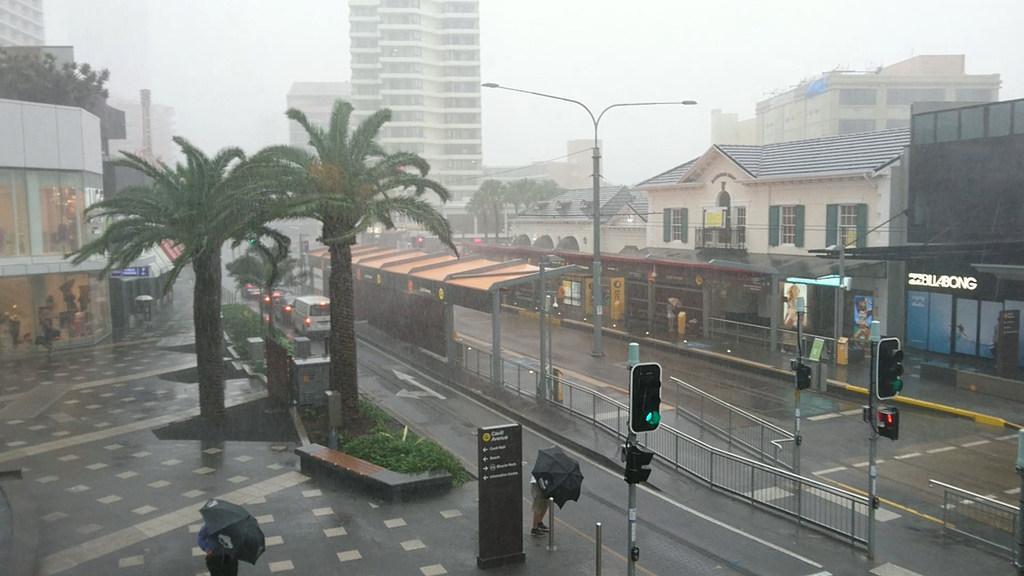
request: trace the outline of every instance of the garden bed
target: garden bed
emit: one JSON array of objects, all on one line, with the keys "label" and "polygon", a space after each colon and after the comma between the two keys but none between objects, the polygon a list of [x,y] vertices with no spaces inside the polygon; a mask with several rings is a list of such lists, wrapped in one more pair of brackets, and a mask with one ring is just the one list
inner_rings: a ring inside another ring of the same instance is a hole
[{"label": "garden bed", "polygon": [[[360,417],[352,433],[339,439],[339,451],[394,472],[408,474],[448,473],[454,486],[469,480],[469,475],[462,467],[457,458],[437,443],[419,436],[368,400],[360,399]],[[312,443],[328,445],[327,433],[328,427],[326,407],[307,407],[299,411]]]}]

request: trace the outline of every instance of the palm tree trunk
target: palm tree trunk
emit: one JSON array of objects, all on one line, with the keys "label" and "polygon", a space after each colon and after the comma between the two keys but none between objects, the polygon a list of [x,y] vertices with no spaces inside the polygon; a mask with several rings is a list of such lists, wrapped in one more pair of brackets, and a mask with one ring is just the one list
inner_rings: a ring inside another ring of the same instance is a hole
[{"label": "palm tree trunk", "polygon": [[199,391],[200,415],[205,418],[214,418],[223,416],[225,409],[223,356],[224,344],[221,317],[221,259],[218,247],[209,254],[197,257],[193,262],[193,268],[195,275],[193,312]]},{"label": "palm tree trunk", "polygon": [[[331,323],[329,349],[330,355],[330,388],[339,393],[341,399],[343,428],[350,430],[359,416],[358,403],[357,360],[356,339],[354,329],[354,304],[351,247],[348,243],[331,243],[329,247],[331,266],[329,281]],[[324,238],[335,238],[342,235],[341,231],[325,229]]]}]

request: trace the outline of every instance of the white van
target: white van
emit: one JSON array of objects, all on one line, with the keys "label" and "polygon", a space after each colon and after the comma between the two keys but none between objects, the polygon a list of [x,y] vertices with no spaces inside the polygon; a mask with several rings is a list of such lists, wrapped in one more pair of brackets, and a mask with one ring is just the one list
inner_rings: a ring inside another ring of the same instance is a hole
[{"label": "white van", "polygon": [[330,299],[319,296],[303,296],[295,299],[293,305],[292,318],[294,326],[298,334],[309,337],[326,336],[330,330]]}]

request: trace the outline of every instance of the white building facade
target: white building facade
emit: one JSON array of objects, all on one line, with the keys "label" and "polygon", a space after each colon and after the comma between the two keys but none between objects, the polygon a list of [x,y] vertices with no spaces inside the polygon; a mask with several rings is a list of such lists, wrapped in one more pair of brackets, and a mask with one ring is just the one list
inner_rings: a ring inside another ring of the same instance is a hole
[{"label": "white building facade", "polygon": [[99,118],[79,108],[0,99],[0,350],[4,355],[33,351],[42,336],[49,334],[57,348],[92,344],[110,336],[109,285],[97,275],[106,262],[96,258],[76,266],[64,257],[101,234],[100,225],[86,221],[84,211],[91,204],[102,198],[102,155]]},{"label": "white building facade", "polygon": [[45,44],[45,33],[43,9],[43,0],[8,0],[0,3],[0,47],[13,46],[31,46]]},{"label": "white building facade", "polygon": [[[670,254],[692,262],[725,263],[757,271],[782,283],[793,276],[808,284],[835,272],[833,262],[810,255],[809,250],[822,249],[842,241],[848,246],[889,246],[893,172],[909,142],[909,130],[899,129],[757,146],[715,145],[701,156],[641,183],[638,188],[647,192],[649,208],[646,243],[650,255]],[[876,311],[885,310],[887,291],[884,267],[861,263],[851,264],[846,274],[852,277],[847,312],[863,299]],[[818,291],[813,285],[807,293],[808,306],[823,305],[815,313],[820,333],[831,336],[834,287]],[[735,297],[722,298],[726,312],[744,313],[769,318],[773,303],[753,302],[749,310],[728,310],[729,302],[743,301],[744,287],[738,286]],[[875,314],[883,324],[886,316]],[[891,226],[903,226],[902,220]]]},{"label": "white building facade", "polygon": [[414,152],[426,159],[432,167],[431,175],[447,187],[455,201],[445,209],[459,210],[478,187],[481,174],[481,130],[479,0],[349,0],[352,83],[352,100],[358,120],[381,108],[393,110],[392,121],[385,126],[380,140],[387,149]]},{"label": "white building facade", "polygon": [[755,118],[740,121],[736,114],[713,110],[711,116],[712,144],[765,144],[852,133],[909,127],[911,104],[925,102],[990,102],[998,100],[1001,80],[999,74],[967,74],[965,55],[921,55],[870,71],[832,71],[802,82],[795,87],[757,102]]},{"label": "white building facade", "polygon": [[[551,200],[536,203],[519,214],[509,218],[509,234],[514,245],[570,251],[592,252],[593,223],[592,200],[592,190],[587,188],[568,191]],[[647,198],[644,192],[623,187],[608,186],[601,189],[601,244],[603,253],[616,254],[628,248],[638,250],[645,246],[647,234]]]}]

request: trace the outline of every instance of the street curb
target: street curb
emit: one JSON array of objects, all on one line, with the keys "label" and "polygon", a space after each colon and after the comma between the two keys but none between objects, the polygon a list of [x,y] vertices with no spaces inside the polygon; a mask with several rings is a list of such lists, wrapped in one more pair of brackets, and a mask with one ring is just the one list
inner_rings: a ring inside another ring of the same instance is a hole
[{"label": "street curb", "polygon": [[[790,378],[792,372],[759,362],[740,358],[714,351],[679,347],[665,341],[648,337],[634,337],[622,331],[604,328],[604,333],[620,340],[641,341],[667,351],[679,352],[704,359],[727,362],[756,370],[761,373]],[[996,416],[911,397],[897,396],[892,401],[922,409],[972,420],[983,425],[1006,428],[1012,430],[1021,430],[1024,426]],[[867,396],[867,389],[841,381],[826,379],[827,384],[839,394],[852,394],[858,397]],[[562,319],[562,325],[579,330],[590,330],[591,326],[574,320]]]},{"label": "street curb", "polygon": [[[968,419],[984,425],[1006,428],[1012,430],[1021,430],[1022,426],[1001,418],[969,410],[954,407],[939,403],[922,400],[910,397],[896,396],[890,401]],[[828,386],[835,388],[839,391],[858,395],[858,397],[865,397],[869,394],[866,388],[831,379],[827,379]]]}]

